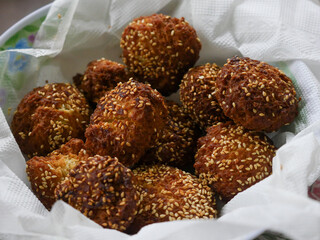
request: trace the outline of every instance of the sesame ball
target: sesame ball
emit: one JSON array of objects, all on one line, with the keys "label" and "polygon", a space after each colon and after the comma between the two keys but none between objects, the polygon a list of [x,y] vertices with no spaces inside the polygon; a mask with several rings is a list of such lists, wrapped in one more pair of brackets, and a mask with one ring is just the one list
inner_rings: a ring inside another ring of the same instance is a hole
[{"label": "sesame ball", "polygon": [[103,227],[115,229],[121,231],[125,231],[127,227],[133,220],[136,213],[138,197],[135,189],[133,185],[134,177],[130,169],[123,166],[116,158],[112,158],[108,156],[104,157],[97,155],[85,161],[81,161],[74,169],[73,168],[63,182],[58,185],[55,191],[56,198],[64,201]]},{"label": "sesame ball", "polygon": [[217,75],[216,85],[218,90],[216,94],[218,100],[225,115],[230,118],[235,122],[250,130],[271,132],[276,131],[282,126],[290,123],[294,120],[298,113],[298,104],[299,100],[296,97],[296,93],[291,79],[278,69],[266,63],[248,58],[241,58],[236,56],[232,58],[221,68],[221,72]]},{"label": "sesame ball", "polygon": [[58,148],[72,138],[78,138],[83,139],[85,129],[89,121],[89,107],[84,95],[72,85],[64,83],[56,83],[54,84],[47,84],[42,87],[35,88],[24,97],[19,104],[13,118],[11,125],[11,129],[16,140],[22,152],[26,154],[30,157],[35,156],[43,156]]},{"label": "sesame ball", "polygon": [[168,121],[162,132],[156,142],[154,146],[150,148],[140,161],[140,163],[151,164],[159,163],[179,167],[181,168],[189,164],[193,163],[194,159],[194,155],[196,150],[196,141],[198,134],[198,132],[194,123],[190,117],[185,113],[183,107],[174,102],[167,100],[166,103],[168,110]]},{"label": "sesame ball", "polygon": [[79,74],[73,78],[76,86],[83,92],[85,96],[89,101],[93,103],[97,103],[101,97],[103,97],[106,92],[114,88],[120,82],[125,82],[129,80],[129,76],[124,65],[119,63],[114,62],[103,58],[96,60],[89,63],[85,72],[83,75]]},{"label": "sesame ball", "polygon": [[196,123],[204,130],[208,127],[218,122],[224,121],[227,119],[224,114],[216,98],[216,88],[215,84],[217,75],[220,69],[216,64],[207,63],[207,64],[190,69],[184,76],[180,85],[180,98],[183,105],[187,112]]},{"label": "sesame ball", "polygon": [[272,160],[275,155],[275,148],[271,141],[265,134],[247,130],[243,126],[237,125],[230,121],[223,123],[219,123],[211,127],[207,128],[207,135],[198,139],[198,150],[195,157],[195,162],[194,166],[199,177],[226,201],[230,200],[237,194],[270,175],[272,171]]},{"label": "sesame ball", "polygon": [[164,98],[155,90],[146,84],[137,82],[131,79],[127,82],[118,84],[116,88],[108,92],[98,103],[97,107],[91,117],[90,124],[85,133],[86,139],[86,149],[93,155],[97,154],[102,156],[107,155],[118,158],[121,163],[128,167],[133,166],[155,142],[155,140],[164,127],[167,121],[167,109],[164,102]]},{"label": "sesame ball", "polygon": [[154,165],[149,167],[143,166],[132,171],[137,178],[137,189],[140,195],[140,203],[138,207],[138,212],[132,224],[128,230],[129,233],[136,233],[144,226],[152,223],[186,219],[213,218],[217,217],[217,212],[215,209],[215,201],[213,197],[213,193],[208,186],[202,184],[198,178],[177,168],[164,165]]},{"label": "sesame ball", "polygon": [[176,91],[183,76],[189,68],[193,66],[199,57],[199,52],[201,48],[201,44],[194,28],[187,23],[184,18],[174,18],[160,14],[152,14],[154,15],[140,17],[135,19],[124,29],[121,40],[120,45],[123,50],[123,61],[127,66],[129,71],[141,81],[150,83],[152,87],[156,89],[164,95],[167,96]]},{"label": "sesame ball", "polygon": [[57,185],[64,180],[67,175],[72,168],[74,168],[79,161],[86,158],[85,150],[83,150],[84,144],[82,140],[78,139],[72,139],[58,149],[54,151],[46,156],[36,156],[31,159],[27,161],[26,172],[32,188],[33,192],[46,208],[50,210],[56,199],[55,198],[54,191]]}]

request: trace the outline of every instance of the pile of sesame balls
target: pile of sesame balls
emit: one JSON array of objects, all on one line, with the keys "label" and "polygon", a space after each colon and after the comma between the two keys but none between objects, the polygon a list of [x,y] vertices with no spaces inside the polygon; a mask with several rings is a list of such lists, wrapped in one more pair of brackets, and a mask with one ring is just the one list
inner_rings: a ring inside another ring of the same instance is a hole
[{"label": "pile of sesame balls", "polygon": [[[195,66],[201,50],[201,42],[194,28],[183,18],[179,19],[161,14],[135,18],[124,30],[120,42],[123,64],[103,58],[89,62],[84,74],[77,74],[73,79],[74,84],[52,83],[34,89],[23,98],[17,108],[11,124],[11,129],[22,152],[28,155],[27,172],[33,192],[49,211],[56,200],[63,200],[103,227],[114,229],[131,234],[137,233],[143,226],[158,222],[199,218],[218,218],[216,198],[227,202],[241,192],[272,174],[272,160],[276,152],[276,148],[266,134],[279,130],[282,126],[290,124],[298,114],[298,99],[291,79],[278,69],[264,62],[244,57],[233,56],[221,67],[214,63]],[[178,91],[181,101],[174,102],[164,98]]]}]

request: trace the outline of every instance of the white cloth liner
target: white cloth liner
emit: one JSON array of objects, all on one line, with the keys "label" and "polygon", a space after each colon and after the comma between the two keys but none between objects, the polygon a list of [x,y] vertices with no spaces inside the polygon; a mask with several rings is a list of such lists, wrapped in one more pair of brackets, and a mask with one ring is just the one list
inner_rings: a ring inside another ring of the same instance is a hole
[{"label": "white cloth liner", "polygon": [[[0,52],[0,87],[5,89],[10,97],[0,112],[0,239],[179,239],[250,239],[266,229],[280,232],[294,239],[320,239],[320,203],[308,198],[307,189],[320,175],[320,110],[320,40],[320,6],[318,1],[293,0],[275,0],[265,1],[261,0],[225,1],[194,0],[186,1],[170,0],[158,1],[144,0],[130,1],[120,0],[116,1],[106,0],[87,1],[83,0],[55,0],[37,36],[33,49],[13,50]],[[77,72],[83,72],[87,63],[92,60],[102,57],[121,62],[119,42],[124,27],[135,17],[152,14],[157,12],[184,18],[195,28],[202,43],[202,48],[198,63],[215,62],[222,65],[229,56],[240,55],[265,61],[277,66],[291,77],[301,98],[300,107],[300,114],[290,126],[283,127],[279,132],[270,134],[277,146],[281,146],[273,162],[273,172],[271,176],[238,195],[223,208],[223,216],[217,220],[181,221],[153,224],[142,229],[137,235],[131,236],[112,230],[102,228],[60,200],[55,204],[51,212],[47,211],[28,188],[29,184],[25,172],[25,161],[14,139],[6,121],[11,122],[12,116],[7,111],[8,107],[15,109],[21,98],[34,87],[44,85],[46,80],[50,82],[69,82]],[[3,77],[9,72],[9,57],[11,53],[24,55],[28,60],[28,66],[19,72],[9,73],[10,82]],[[19,79],[21,87],[17,88],[15,84]]]}]

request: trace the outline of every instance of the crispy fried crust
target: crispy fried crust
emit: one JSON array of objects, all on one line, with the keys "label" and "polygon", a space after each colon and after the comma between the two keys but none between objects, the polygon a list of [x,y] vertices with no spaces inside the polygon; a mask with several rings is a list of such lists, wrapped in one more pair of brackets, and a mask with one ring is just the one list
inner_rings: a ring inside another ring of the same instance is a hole
[{"label": "crispy fried crust", "polygon": [[224,199],[228,201],[238,193],[246,189],[255,183],[270,175],[272,170],[272,161],[276,150],[271,141],[265,134],[247,130],[243,127],[235,124],[230,121],[225,123],[219,123],[211,127],[207,128],[207,135],[198,140],[198,150],[195,157],[196,161],[194,166],[199,177]]},{"label": "crispy fried crust", "polygon": [[201,184],[199,179],[194,176],[179,169],[164,165],[155,165],[153,166],[136,168],[133,172],[137,180],[137,189],[140,194],[140,202],[137,215],[128,230],[128,233],[136,233],[144,226],[152,223],[185,219],[204,218],[213,218],[217,217],[217,212],[215,209],[215,201],[213,198],[213,193],[208,186]]},{"label": "crispy fried crust", "polygon": [[106,92],[114,88],[120,82],[125,82],[129,80],[129,76],[124,65],[102,58],[97,60],[96,60],[89,63],[85,72],[84,75],[76,75],[73,79],[77,87],[83,92],[85,96],[90,102],[97,103],[101,97],[103,97]]},{"label": "crispy fried crust", "polygon": [[220,69],[216,64],[207,63],[207,64],[193,68],[189,69],[188,73],[185,74],[180,85],[180,98],[184,108],[196,123],[204,130],[208,127],[218,122],[225,121],[228,119],[224,114],[216,98],[216,88],[215,84],[217,75]]},{"label": "crispy fried crust", "polygon": [[233,57],[221,68],[221,72],[217,75],[216,85],[218,90],[216,95],[225,115],[232,119],[232,120],[248,129],[258,131],[265,131],[270,132],[278,130],[282,126],[291,123],[298,114],[298,104],[299,100],[296,97],[296,92],[292,83],[291,79],[287,77],[284,73],[269,64],[248,58]]},{"label": "crispy fried crust", "polygon": [[134,19],[124,30],[121,40],[120,45],[123,50],[123,61],[128,66],[128,70],[134,74],[139,80],[149,82],[151,86],[166,96],[177,91],[180,81],[189,68],[193,66],[199,57],[199,52],[201,48],[201,44],[194,28],[187,23],[183,18],[179,19],[159,14],[152,14],[154,15]]},{"label": "crispy fried crust", "polygon": [[168,122],[164,128],[162,133],[156,141],[155,145],[147,151],[147,152],[141,159],[140,163],[151,164],[159,163],[179,167],[181,168],[193,162],[196,149],[196,138],[199,134],[194,123],[190,117],[186,114],[181,106],[176,103],[172,101],[167,100],[166,103],[169,113],[168,118]]},{"label": "crispy fried crust", "polygon": [[55,192],[57,199],[61,199],[66,202],[103,227],[115,229],[121,231],[125,231],[128,225],[132,222],[137,210],[138,195],[134,185],[134,177],[130,169],[123,166],[116,158],[112,158],[108,156],[104,157],[97,155],[85,161],[82,161],[73,169],[62,183],[58,185]]},{"label": "crispy fried crust", "polygon": [[82,149],[84,145],[83,141],[79,139],[72,139],[65,144],[61,146],[61,148],[51,153],[45,157],[34,157],[27,162],[26,171],[33,191],[39,200],[43,203],[46,208],[50,210],[52,206],[55,201],[54,190],[58,183],[62,182],[69,172],[80,160],[86,158],[85,153]]},{"label": "crispy fried crust", "polygon": [[92,155],[96,154],[104,156],[109,155],[113,157],[117,157],[125,166],[130,167],[134,165],[145,153],[148,148],[154,144],[158,133],[160,134],[167,120],[167,109],[164,102],[164,98],[155,90],[148,85],[131,80],[127,82],[118,84],[116,88],[107,93],[99,102],[96,109],[91,117],[90,124],[85,133],[86,139],[86,149],[90,151]]},{"label": "crispy fried crust", "polygon": [[11,127],[13,134],[22,152],[30,156],[43,156],[56,149],[62,144],[73,138],[83,138],[86,126],[89,122],[89,107],[83,95],[76,88],[69,84],[59,83],[55,84],[48,84],[43,87],[36,88],[25,96],[20,102],[14,115]]}]

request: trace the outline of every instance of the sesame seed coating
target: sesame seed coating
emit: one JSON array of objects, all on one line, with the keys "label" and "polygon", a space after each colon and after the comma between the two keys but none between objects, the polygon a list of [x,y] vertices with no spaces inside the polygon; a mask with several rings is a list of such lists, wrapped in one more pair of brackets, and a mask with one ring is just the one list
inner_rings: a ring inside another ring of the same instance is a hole
[{"label": "sesame seed coating", "polygon": [[156,136],[160,134],[167,120],[167,109],[164,102],[164,98],[155,90],[148,85],[134,81],[131,79],[127,82],[118,84],[116,88],[108,92],[98,103],[97,107],[91,117],[90,124],[85,133],[86,139],[86,149],[90,151],[92,155],[98,154],[103,156],[107,155],[118,158],[121,163],[128,167],[133,166],[155,142]]},{"label": "sesame seed coating", "polygon": [[19,104],[13,118],[11,125],[11,129],[16,140],[22,152],[31,156],[43,156],[56,149],[61,145],[73,138],[83,138],[85,129],[89,121],[89,107],[86,100],[81,92],[71,85],[63,83],[58,83],[54,84],[47,84],[42,87],[35,88],[24,97]]},{"label": "sesame seed coating", "polygon": [[155,145],[147,151],[140,161],[140,163],[151,164],[159,163],[163,164],[167,164],[173,166],[180,167],[180,168],[192,163],[194,160],[194,156],[196,148],[196,136],[198,136],[198,132],[192,119],[186,114],[181,106],[176,103],[172,101],[167,100],[166,103],[168,110],[168,121],[161,134],[157,139]]},{"label": "sesame seed coating", "polygon": [[225,115],[230,118],[235,122],[250,130],[271,132],[277,130],[283,125],[291,123],[298,114],[298,104],[299,100],[296,97],[296,92],[292,83],[291,79],[278,69],[266,63],[248,58],[241,58],[236,56],[230,59],[221,69],[217,77],[216,84],[218,90],[216,94],[218,100]]},{"label": "sesame seed coating", "polygon": [[142,81],[150,83],[152,87],[156,89],[166,96],[177,91],[180,81],[189,68],[193,66],[199,57],[199,52],[201,48],[201,44],[194,28],[187,23],[183,18],[173,18],[160,14],[152,14],[154,15],[135,18],[124,30],[121,40],[120,45],[123,50],[123,60],[132,74]]},{"label": "sesame seed coating", "polygon": [[132,171],[137,178],[137,189],[140,195],[140,203],[138,207],[138,212],[132,224],[127,231],[130,233],[134,233],[139,231],[141,227],[152,223],[185,219],[204,218],[213,218],[217,217],[217,212],[215,209],[215,201],[213,197],[213,193],[208,186],[202,184],[198,178],[177,168],[164,165],[155,165],[151,166],[143,166]]},{"label": "sesame seed coating", "polygon": [[116,158],[112,158],[108,156],[104,157],[97,155],[80,162],[75,168],[71,170],[69,174],[62,183],[57,186],[55,193],[57,199],[61,199],[66,202],[103,227],[115,229],[121,231],[125,231],[128,225],[132,222],[137,210],[138,195],[134,185],[134,177],[130,169],[123,166]]},{"label": "sesame seed coating", "polygon": [[74,168],[79,161],[86,158],[86,154],[82,149],[84,145],[83,141],[79,139],[72,139],[65,144],[45,157],[36,156],[31,159],[27,161],[26,171],[33,191],[39,200],[43,203],[46,208],[50,210],[55,201],[54,190],[59,183],[62,182],[72,168]]},{"label": "sesame seed coating", "polygon": [[217,75],[220,69],[216,64],[207,63],[207,64],[193,68],[189,69],[188,73],[185,74],[180,85],[180,98],[184,108],[192,118],[203,130],[207,127],[219,122],[227,120],[216,98],[216,88],[215,84]]},{"label": "sesame seed coating", "polygon": [[196,172],[206,185],[207,184],[226,201],[230,200],[238,193],[246,189],[252,185],[270,175],[272,171],[272,160],[275,154],[275,148],[271,141],[265,134],[247,130],[243,126],[237,125],[230,121],[223,123],[219,123],[211,127],[207,128],[207,135],[198,139],[198,150],[194,160],[196,160],[194,165]]},{"label": "sesame seed coating", "polygon": [[129,76],[124,65],[119,63],[114,62],[103,58],[96,60],[89,63],[85,72],[83,75],[77,74],[73,79],[76,86],[83,92],[85,96],[90,102],[97,103],[101,97],[103,97],[106,92],[114,88],[120,82],[125,82],[129,80]]}]

